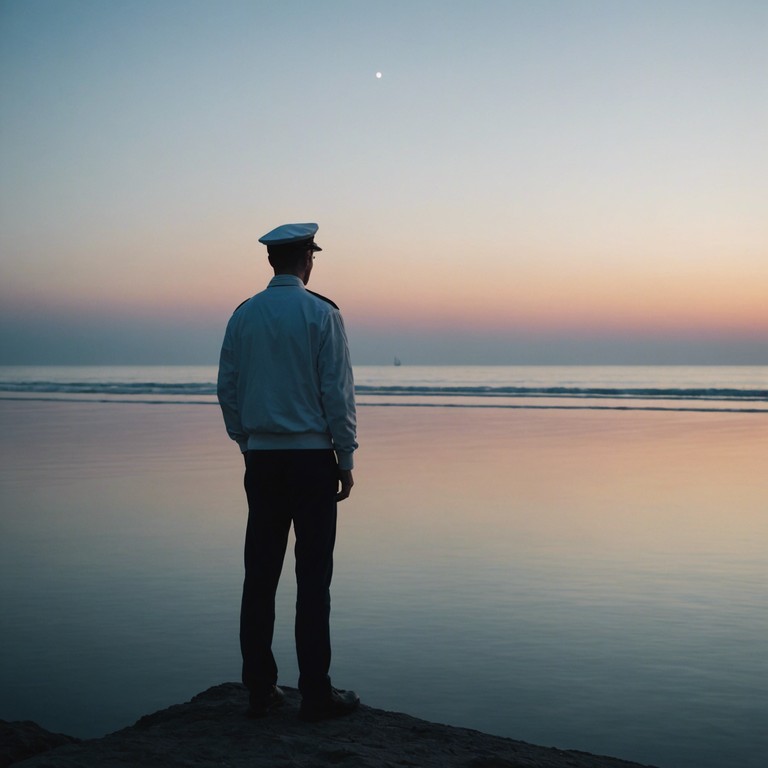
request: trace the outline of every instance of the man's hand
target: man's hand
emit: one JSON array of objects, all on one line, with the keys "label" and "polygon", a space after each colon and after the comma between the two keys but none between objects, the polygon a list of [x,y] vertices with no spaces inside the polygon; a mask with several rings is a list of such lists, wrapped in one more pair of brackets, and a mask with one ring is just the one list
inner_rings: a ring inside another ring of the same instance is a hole
[{"label": "man's hand", "polygon": [[351,492],[354,482],[351,470],[339,470],[338,472],[341,488],[336,497],[336,501],[338,502],[348,498]]}]

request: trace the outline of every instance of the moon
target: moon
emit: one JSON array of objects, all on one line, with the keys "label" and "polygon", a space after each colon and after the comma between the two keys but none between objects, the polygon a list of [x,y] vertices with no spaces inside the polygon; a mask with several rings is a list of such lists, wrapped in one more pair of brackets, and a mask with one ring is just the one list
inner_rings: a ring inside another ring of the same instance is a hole
[{"label": "moon", "polygon": [[377,79],[381,79],[382,77],[382,73],[379,71],[378,70],[375,74],[375,75]]}]

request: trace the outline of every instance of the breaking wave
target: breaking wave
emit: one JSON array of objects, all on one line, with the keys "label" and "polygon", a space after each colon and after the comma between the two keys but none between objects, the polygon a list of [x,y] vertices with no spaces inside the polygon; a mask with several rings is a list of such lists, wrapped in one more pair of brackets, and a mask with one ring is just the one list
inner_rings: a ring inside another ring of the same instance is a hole
[{"label": "breaking wave", "polygon": [[[504,408],[539,408],[621,410],[706,410],[756,412],[768,412],[768,389],[750,387],[590,386],[558,385],[502,386],[482,384],[460,385],[444,384],[376,384],[366,383],[355,386],[359,404],[365,406]],[[216,385],[214,380],[105,380],[93,379],[83,380],[47,378],[0,378],[0,399],[101,401],[114,402],[216,404]]]}]

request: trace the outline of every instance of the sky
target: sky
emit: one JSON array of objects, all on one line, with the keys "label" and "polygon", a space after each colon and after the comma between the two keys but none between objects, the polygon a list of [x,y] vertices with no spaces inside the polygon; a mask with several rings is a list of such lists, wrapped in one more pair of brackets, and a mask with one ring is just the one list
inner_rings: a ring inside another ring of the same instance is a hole
[{"label": "sky", "polygon": [[317,221],[319,252],[309,287],[331,298],[342,308],[355,364],[458,364],[768,364],[768,4],[762,0],[272,0],[0,0],[0,364],[216,364],[225,324],[237,304],[265,287],[271,275],[259,237],[281,223]]}]

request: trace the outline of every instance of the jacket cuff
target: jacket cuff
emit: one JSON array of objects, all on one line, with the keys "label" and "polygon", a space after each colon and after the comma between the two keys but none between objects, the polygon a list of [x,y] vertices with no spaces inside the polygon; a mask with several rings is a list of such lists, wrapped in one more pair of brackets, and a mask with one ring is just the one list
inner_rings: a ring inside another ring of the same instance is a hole
[{"label": "jacket cuff", "polygon": [[338,467],[341,470],[352,470],[354,466],[353,452],[344,452],[342,453],[337,451],[337,455]]}]

